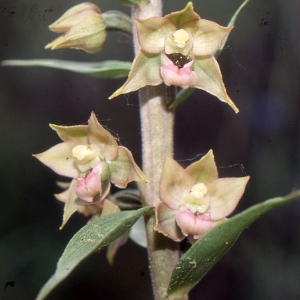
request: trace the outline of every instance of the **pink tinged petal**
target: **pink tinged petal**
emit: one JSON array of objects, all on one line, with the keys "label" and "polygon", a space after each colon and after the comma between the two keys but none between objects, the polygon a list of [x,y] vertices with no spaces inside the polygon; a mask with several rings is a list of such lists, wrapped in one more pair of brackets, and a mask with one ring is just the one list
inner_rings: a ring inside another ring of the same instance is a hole
[{"label": "pink tinged petal", "polygon": [[76,166],[75,159],[72,154],[72,149],[78,144],[75,142],[65,142],[56,145],[44,152],[39,154],[33,155],[35,157],[58,174],[68,177],[74,178],[79,176],[79,171]]},{"label": "pink tinged petal", "polygon": [[186,168],[186,170],[194,179],[197,183],[203,183],[205,184],[218,178],[218,173],[214,158],[213,152],[211,149],[206,155],[202,157],[199,161],[195,162]]},{"label": "pink tinged petal", "polygon": [[92,14],[85,17],[83,20],[72,27],[64,34],[45,46],[45,49],[49,49],[53,50],[63,48],[68,48],[80,50],[84,51],[91,54],[95,53],[101,50],[106,39],[105,23],[102,18],[99,14]]},{"label": "pink tinged petal", "polygon": [[120,188],[125,188],[129,182],[136,181],[145,183],[149,181],[137,165],[134,160],[130,151],[126,147],[119,146],[118,155],[116,159],[110,162],[109,167],[111,171],[111,175],[110,180],[113,184]]},{"label": "pink tinged petal", "polygon": [[[69,187],[67,187],[67,189],[61,193],[57,194],[54,194],[55,198],[60,201],[64,203],[66,203],[68,201],[69,193]],[[72,180],[71,184],[73,182]],[[69,185],[70,187],[70,184]]]},{"label": "pink tinged petal", "polygon": [[200,16],[196,13],[194,11],[192,2],[189,2],[185,8],[183,10],[176,12],[171,13],[165,16],[164,18],[166,18],[173,22],[175,25],[176,23],[177,28],[181,28],[181,27],[184,23],[189,21],[196,20],[200,19]]},{"label": "pink tinged petal", "polygon": [[121,87],[108,98],[111,99],[122,94],[125,94],[130,92],[135,91],[143,87],[148,85],[152,86],[156,86],[163,83],[160,73],[160,64],[161,66],[160,58],[160,54],[151,55],[146,53],[140,50],[139,52],[134,60],[127,80],[123,86]]},{"label": "pink tinged petal", "polygon": [[209,199],[210,205],[208,212],[210,215],[212,220],[219,220],[224,218],[228,216],[235,209],[245,190],[246,185],[249,179],[249,176],[245,177],[237,178],[223,178],[215,180],[207,184],[208,193],[206,197]]},{"label": "pink tinged petal", "polygon": [[183,234],[186,236],[191,235],[194,239],[198,239],[202,236],[214,226],[214,221],[213,223],[210,219],[209,214],[195,215],[191,211],[187,209],[183,206],[182,205],[180,209],[176,214],[176,221],[178,225],[181,229]]},{"label": "pink tinged petal", "polygon": [[158,231],[173,240],[177,242],[183,241],[184,237],[184,236],[176,223],[175,219],[176,211],[171,209],[166,205],[162,202],[158,202],[160,203],[156,206],[156,223],[155,230]]},{"label": "pink tinged petal", "polygon": [[[108,245],[107,252],[107,258],[109,263],[112,264],[113,264],[114,258],[116,254],[118,249],[127,242],[129,232],[127,232],[121,236],[113,242]],[[106,215],[112,214],[120,211],[120,208],[116,205],[107,199],[106,198],[103,202],[103,209],[101,214],[101,218],[102,217]]]},{"label": "pink tinged petal", "polygon": [[160,181],[160,195],[161,199],[169,208],[174,209],[178,209],[181,203],[183,196],[188,193],[196,182],[194,180],[179,164],[170,157],[166,156],[166,159],[164,164]]},{"label": "pink tinged petal", "polygon": [[99,198],[94,199],[94,203],[98,203],[102,201],[107,197],[109,193],[111,188],[111,184],[109,180],[108,180],[104,182],[102,182],[102,193],[99,197]]},{"label": "pink tinged petal", "polygon": [[64,141],[79,141],[79,143],[84,143],[85,145],[88,141],[88,136],[87,138],[88,132],[88,127],[87,125],[69,126],[59,126],[54,124],[50,124],[51,128],[56,131],[60,138]]},{"label": "pink tinged petal", "polygon": [[79,198],[83,200],[88,202],[92,202],[94,198],[97,194],[101,194],[102,190],[101,183],[101,163],[98,163],[93,169],[86,177],[87,178],[78,178],[77,181],[77,186],[75,190],[75,192]]},{"label": "pink tinged petal", "polygon": [[183,68],[180,68],[173,64],[173,62],[164,54],[162,54],[162,60],[163,62],[167,62],[167,65],[163,66],[160,67],[161,76],[162,76],[164,83],[168,86],[175,85],[173,86],[178,86],[184,89],[187,89],[191,84],[194,80],[196,75],[195,74],[191,69],[193,62],[194,61],[188,62],[190,63],[185,64]]},{"label": "pink tinged petal", "polygon": [[128,241],[129,231],[126,232],[126,233],[122,235],[114,241],[108,245],[107,250],[107,254],[106,254],[108,262],[111,266],[113,264],[115,256],[117,253],[118,249],[122,246]]},{"label": "pink tinged petal", "polygon": [[135,18],[134,19],[137,30],[137,34],[139,43],[143,51],[150,54],[157,54],[163,51],[164,47],[164,39],[166,34],[173,31],[176,31],[176,26],[171,22],[169,20],[162,17],[154,17],[144,20],[142,20]]},{"label": "pink tinged petal", "polygon": [[51,31],[59,33],[68,31],[69,29],[77,24],[86,17],[92,14],[100,14],[101,12],[99,8],[95,5],[91,3],[82,3],[71,8],[64,13],[59,19],[49,26],[49,28]]},{"label": "pink tinged petal", "polygon": [[83,201],[79,199],[75,192],[75,189],[77,184],[77,180],[73,179],[68,190],[60,194],[55,195],[56,198],[61,201],[65,203],[63,217],[63,222],[60,228],[61,230],[65,225],[67,221],[68,221],[72,214],[76,212],[79,208],[85,204],[86,202]]},{"label": "pink tinged petal", "polygon": [[107,160],[111,160],[115,159],[118,153],[118,145],[116,141],[112,135],[100,125],[94,113],[93,111],[88,122],[88,138],[89,144],[94,144],[99,147],[101,153],[104,157]]},{"label": "pink tinged petal", "polygon": [[238,109],[227,94],[223,81],[219,66],[216,60],[213,56],[208,56],[204,57],[196,57],[194,61],[193,69],[196,74],[196,77],[194,81],[190,86],[201,89],[217,97],[221,101],[226,103],[230,105],[233,110],[237,113],[240,111]]},{"label": "pink tinged petal", "polygon": [[56,181],[56,185],[61,188],[64,189],[65,189],[69,188],[70,184],[70,182]]},{"label": "pink tinged petal", "polygon": [[101,216],[102,217],[106,215],[112,214],[118,212],[120,212],[120,208],[112,202],[110,200],[106,199],[103,202],[103,207],[102,211]]},{"label": "pink tinged petal", "polygon": [[192,51],[195,56],[206,56],[211,54],[217,50],[221,44],[223,40],[230,32],[233,28],[233,26],[229,27],[224,27],[214,22],[208,20],[200,19],[202,20],[197,20],[185,23],[182,27],[184,29],[189,33],[193,35],[194,39],[194,46]]}]

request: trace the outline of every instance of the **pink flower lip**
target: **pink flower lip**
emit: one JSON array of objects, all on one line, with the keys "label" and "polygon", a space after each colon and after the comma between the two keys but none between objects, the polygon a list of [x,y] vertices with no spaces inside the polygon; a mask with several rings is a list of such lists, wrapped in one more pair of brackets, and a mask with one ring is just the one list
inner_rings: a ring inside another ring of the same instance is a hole
[{"label": "pink flower lip", "polygon": [[102,163],[97,163],[99,164],[96,164],[92,171],[85,177],[87,178],[78,178],[77,181],[77,186],[75,190],[75,192],[79,198],[83,200],[88,202],[92,202],[94,198],[97,194],[101,193],[102,189],[101,184],[101,173],[102,171],[100,167]]},{"label": "pink flower lip", "polygon": [[196,215],[185,207],[186,206],[182,205],[176,214],[176,221],[178,225],[181,229],[183,234],[186,236],[192,236],[196,239],[200,238],[203,235],[214,226],[214,222],[211,221],[209,214],[204,214]]},{"label": "pink flower lip", "polygon": [[190,70],[193,64],[193,60],[184,65],[181,69],[173,63],[166,55],[162,54],[162,61],[167,64],[160,67],[160,71],[162,78],[164,82],[167,86],[172,86],[170,85],[178,86],[184,89],[186,89],[191,85],[194,80],[196,76],[194,71]]}]

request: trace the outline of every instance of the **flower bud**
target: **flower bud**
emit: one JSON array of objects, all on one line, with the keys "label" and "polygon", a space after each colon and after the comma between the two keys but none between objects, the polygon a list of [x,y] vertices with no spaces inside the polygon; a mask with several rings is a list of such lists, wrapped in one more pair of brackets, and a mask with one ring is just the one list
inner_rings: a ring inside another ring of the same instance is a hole
[{"label": "flower bud", "polygon": [[90,53],[95,53],[101,50],[106,39],[106,27],[102,17],[100,9],[95,5],[91,3],[83,3],[71,8],[49,27],[52,31],[60,33],[65,32],[66,33],[52,42],[46,45],[45,49],[51,48],[52,50],[62,48],[68,48],[80,50]]}]

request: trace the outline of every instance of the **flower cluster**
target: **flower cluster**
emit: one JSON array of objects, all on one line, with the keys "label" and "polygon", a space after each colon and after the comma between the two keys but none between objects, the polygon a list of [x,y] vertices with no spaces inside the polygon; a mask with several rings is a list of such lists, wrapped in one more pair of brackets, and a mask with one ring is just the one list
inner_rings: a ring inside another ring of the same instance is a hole
[{"label": "flower cluster", "polygon": [[92,54],[101,50],[106,39],[106,27],[101,14],[101,10],[94,4],[86,2],[75,6],[66,11],[59,19],[49,26],[50,30],[57,33],[65,33],[52,42],[46,45],[45,49],[51,48],[52,50],[62,48],[70,48],[84,51]]},{"label": "flower cluster", "polygon": [[224,39],[234,27],[223,27],[214,22],[203,19],[193,10],[193,6],[190,1],[183,10],[169,14],[163,17],[155,17],[144,20],[134,19],[136,27],[139,44],[141,48],[134,61],[128,78],[124,85],[115,92],[110,98],[126,93],[137,90],[147,85],[155,86],[164,83],[169,86],[174,85],[185,89],[192,87],[204,90],[230,105],[236,113],[238,109],[229,97],[224,86],[221,73],[217,62],[213,54],[219,47]]},{"label": "flower cluster", "polygon": [[68,177],[73,179],[65,191],[56,195],[56,198],[65,203],[63,222],[62,227],[76,210],[88,211],[82,206],[91,205],[90,209],[98,210],[102,208],[102,202],[107,196],[110,190],[111,183],[120,188],[126,188],[127,184],[133,181],[148,182],[146,177],[135,163],[131,153],[127,148],[118,145],[116,141],[112,135],[100,125],[94,113],[92,113],[87,125],[69,126],[59,126],[51,124],[50,127],[56,131],[63,142],[40,154],[34,155],[39,160],[58,174]]},{"label": "flower cluster", "polygon": [[183,240],[186,236],[192,242],[202,236],[216,224],[225,220],[228,215],[232,213],[243,194],[249,177],[233,178],[218,178],[218,174],[212,151],[209,151],[206,155],[196,162],[184,169],[172,159],[167,156],[163,169],[160,184],[160,193],[161,201],[156,208],[156,230],[162,233],[177,242]]}]

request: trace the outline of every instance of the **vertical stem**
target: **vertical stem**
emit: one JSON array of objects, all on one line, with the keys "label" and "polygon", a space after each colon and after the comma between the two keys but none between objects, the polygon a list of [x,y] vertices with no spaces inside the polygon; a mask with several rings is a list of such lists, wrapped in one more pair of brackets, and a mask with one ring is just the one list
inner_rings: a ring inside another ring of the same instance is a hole
[{"label": "vertical stem", "polygon": [[[147,86],[139,91],[142,140],[142,148],[143,170],[151,182],[145,185],[141,186],[141,193],[144,205],[156,206],[160,200],[159,195],[159,183],[162,169],[166,155],[173,157],[173,143],[174,113],[166,109],[166,91],[163,84],[158,86]],[[155,223],[155,214],[145,216],[148,247],[148,255],[154,296],[156,300],[161,300],[168,299],[167,294],[167,289],[170,278],[175,265],[179,258],[179,251],[178,244],[153,230]],[[150,0],[144,5],[133,7],[133,13],[137,18],[144,19],[156,16],[161,16],[162,12],[162,5],[161,0]],[[135,54],[137,54],[140,48],[138,42],[135,28],[133,28],[134,38]]]}]

